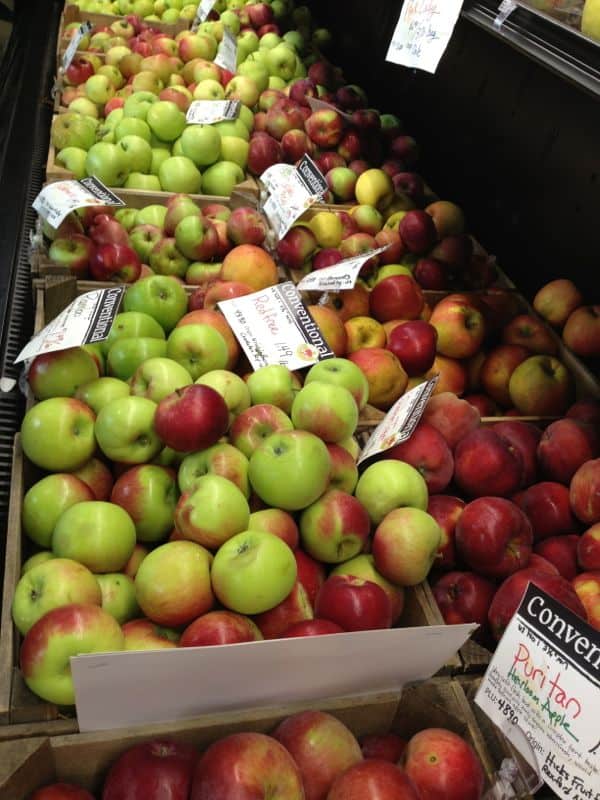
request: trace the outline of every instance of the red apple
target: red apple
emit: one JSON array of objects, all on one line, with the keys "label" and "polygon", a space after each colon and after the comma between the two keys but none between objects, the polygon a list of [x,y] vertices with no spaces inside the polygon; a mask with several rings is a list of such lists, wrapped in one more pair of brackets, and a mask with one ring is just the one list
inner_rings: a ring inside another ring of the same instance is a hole
[{"label": "red apple", "polygon": [[306,154],[312,155],[314,147],[311,141],[307,135],[303,130],[295,129],[291,129],[284,133],[281,139],[281,150],[283,160],[289,163],[294,163],[300,160]]},{"label": "red apple", "polygon": [[512,502],[500,497],[481,497],[466,506],[457,523],[455,538],[457,551],[471,569],[487,577],[496,578],[503,578],[522,568],[526,567],[532,550],[533,534],[531,525],[525,514]]},{"label": "red apple", "polygon": [[306,591],[301,583],[297,580],[289,595],[279,604],[265,612],[254,617],[255,622],[264,638],[269,639],[280,638],[293,624],[313,619],[313,610]]},{"label": "red apple", "polygon": [[540,467],[545,476],[554,481],[568,484],[579,467],[585,462],[596,457],[599,451],[598,444],[598,436],[593,427],[572,419],[561,419],[548,426],[542,435],[537,451]]},{"label": "red apple", "polygon": [[384,228],[375,235],[375,240],[377,247],[387,246],[387,250],[380,254],[379,259],[381,265],[393,264],[397,263],[402,259],[406,252],[406,248],[399,234],[396,230],[388,229]]},{"label": "red apple", "polygon": [[542,556],[537,553],[532,552],[527,568],[529,569],[533,569],[553,575],[559,575],[559,572],[555,565]]},{"label": "red apple", "polygon": [[283,510],[274,508],[268,508],[252,513],[248,527],[251,530],[259,530],[271,533],[281,539],[294,551],[298,546],[299,538],[298,527],[292,515]]},{"label": "red apple", "polygon": [[507,407],[512,405],[508,387],[511,376],[516,367],[528,358],[531,353],[526,347],[514,344],[507,344],[495,347],[486,355],[481,367],[480,376],[481,385],[485,392],[493,398],[500,406]]},{"label": "red apple", "polygon": [[343,120],[340,114],[336,111],[332,109],[323,109],[312,113],[304,123],[304,127],[311,140],[318,146],[324,149],[336,147],[339,143],[341,139],[343,131]]},{"label": "red apple", "polygon": [[576,472],[571,480],[569,491],[569,496],[571,507],[576,517],[585,524],[592,525],[600,521],[600,459],[586,461]]},{"label": "red apple", "polygon": [[282,159],[282,155],[280,143],[275,139],[266,133],[257,134],[252,136],[249,143],[248,156],[248,168],[251,173],[256,176],[260,176],[266,169],[275,164],[280,163]]},{"label": "red apple", "polygon": [[457,734],[448,730],[439,728],[430,728],[421,731],[412,737],[408,743],[404,756],[404,766],[407,774],[415,784],[418,795],[424,800],[438,798],[446,800],[480,800],[484,793],[485,776],[480,760],[471,746]]},{"label": "red apple", "polygon": [[426,257],[428,258],[420,258],[416,265],[413,273],[415,279],[423,289],[432,290],[444,290],[448,288],[449,284],[449,276],[447,266],[437,259]]},{"label": "red apple", "polygon": [[577,550],[580,537],[576,534],[566,534],[568,535],[555,536],[549,537],[537,543],[534,548],[534,552],[541,556],[554,565],[561,576],[570,581],[578,574],[577,557]]},{"label": "red apple", "polygon": [[537,472],[537,448],[542,433],[535,425],[515,420],[497,423],[492,427],[493,432],[505,441],[507,445],[520,455],[523,470],[521,486],[526,487],[530,485],[535,481]]},{"label": "red apple", "polygon": [[557,351],[557,343],[554,337],[541,320],[528,314],[522,314],[515,317],[503,330],[503,343],[523,346],[533,353],[547,355],[554,355]]},{"label": "red apple", "polygon": [[467,402],[460,399],[452,392],[442,392],[431,397],[423,414],[422,420],[428,423],[437,429],[445,439],[452,451],[461,439],[465,437],[471,432],[477,430],[480,424],[480,416],[477,410]]},{"label": "red apple", "polygon": [[370,296],[370,305],[371,315],[376,319],[381,322],[397,319],[412,320],[417,318],[423,309],[424,301],[421,289],[414,279],[406,275],[394,275],[380,281],[372,290]]},{"label": "red apple", "polygon": [[317,596],[325,580],[325,567],[317,561],[306,554],[302,549],[299,548],[293,551],[297,566],[297,580],[304,588],[307,594],[310,604],[314,607],[316,603]]},{"label": "red apple", "polygon": [[566,345],[575,353],[584,358],[600,358],[600,305],[588,305],[579,308],[572,312],[567,321],[563,330],[563,339]]},{"label": "red apple", "polygon": [[298,622],[292,625],[282,633],[282,638],[294,638],[319,635],[328,635],[338,633],[343,633],[345,630],[335,623],[328,620],[315,618],[315,619]]},{"label": "red apple", "polygon": [[353,631],[390,628],[392,619],[391,601],[385,591],[377,584],[351,576],[334,575],[328,578],[321,588],[317,597],[315,609],[316,616],[328,619],[338,624],[347,631]]},{"label": "red apple", "polygon": [[289,88],[289,95],[290,99],[299,104],[304,106],[309,107],[308,98],[313,97],[317,97],[317,84],[310,78],[305,78],[294,81]]},{"label": "red apple", "polygon": [[442,492],[448,485],[452,478],[454,470],[454,462],[451,451],[442,435],[431,425],[421,422],[415,429],[409,439],[387,451],[386,458],[399,460],[411,465],[423,476],[430,494]]},{"label": "red apple", "polygon": [[254,289],[246,284],[236,281],[223,281],[217,280],[207,287],[204,297],[204,308],[212,310],[217,310],[218,303],[231,299],[254,293]]},{"label": "red apple", "polygon": [[492,430],[483,428],[470,432],[460,440],[454,451],[455,467],[455,481],[460,488],[471,497],[480,497],[485,495],[508,496],[514,493],[521,485],[523,473],[523,464],[519,453],[510,448],[505,441]]},{"label": "red apple", "polygon": [[154,422],[157,435],[169,447],[180,452],[187,452],[205,449],[216,443],[226,433],[229,423],[229,416],[227,406],[220,394],[209,386],[193,384],[178,390],[160,401],[157,407]]},{"label": "red apple", "polygon": [[571,532],[576,528],[576,522],[572,514],[569,501],[569,492],[567,488],[559,483],[547,481],[535,484],[515,496],[514,500],[528,517],[531,523],[535,541]]},{"label": "red apple", "polygon": [[423,374],[432,367],[436,354],[437,332],[433,326],[422,320],[414,320],[397,325],[392,331],[388,339],[388,349],[395,354],[410,377]]},{"label": "red apple", "polygon": [[600,402],[591,398],[575,402],[567,411],[565,417],[575,419],[581,422],[590,424],[600,426]]},{"label": "red apple", "polygon": [[258,213],[255,209],[248,207],[240,207],[233,210],[226,223],[227,236],[235,245],[246,244],[262,245],[266,235],[266,225],[262,215]]},{"label": "red apple", "polygon": [[94,215],[89,218],[89,221],[83,218],[83,223],[87,228],[88,234],[97,246],[108,244],[116,244],[128,246],[129,242],[127,230],[115,219],[109,214],[96,208]]},{"label": "red apple", "polygon": [[386,734],[376,734],[366,735],[360,738],[361,751],[364,759],[377,759],[387,761],[396,764],[400,761],[407,744],[406,740],[393,733]]},{"label": "red apple", "polygon": [[339,250],[335,248],[324,248],[315,254],[312,259],[312,269],[314,270],[328,267],[340,262],[343,257]]},{"label": "red apple", "polygon": [[480,625],[486,625],[488,611],[496,590],[495,584],[473,572],[449,572],[440,578],[432,587],[433,594],[446,624],[478,623]]},{"label": "red apple", "polygon": [[595,524],[583,533],[579,539],[577,546],[577,560],[581,569],[586,571],[593,570],[600,570],[600,524]]},{"label": "red apple", "polygon": [[132,283],[140,277],[141,269],[141,262],[136,252],[130,246],[119,244],[102,244],[96,248],[90,259],[89,269],[93,278],[100,281],[113,281],[127,283]]},{"label": "red apple", "polygon": [[102,800],[121,800],[126,797],[130,800],[146,800],[155,795],[159,789],[161,794],[171,800],[187,800],[198,755],[196,749],[185,743],[166,740],[155,740],[141,743],[126,750],[113,764],[104,783]]},{"label": "red apple", "polygon": [[302,226],[296,226],[291,228],[279,242],[277,246],[277,255],[281,263],[285,266],[291,269],[300,269],[306,261],[308,261],[316,250],[318,245],[316,237],[309,228]]},{"label": "red apple", "polygon": [[407,247],[411,252],[418,254],[422,254],[430,250],[437,240],[438,236],[432,217],[424,211],[420,210],[412,210],[407,212],[400,222],[399,229],[400,236]]},{"label": "red apple", "polygon": [[491,398],[484,394],[480,393],[466,395],[462,398],[468,402],[477,409],[481,417],[484,418],[496,416],[498,412],[498,408],[496,404]]},{"label": "red apple", "polygon": [[436,559],[435,566],[440,569],[453,569],[456,563],[455,540],[455,533],[456,525],[465,506],[465,502],[459,498],[447,495],[434,495],[429,498],[427,511],[437,522],[442,532],[442,536]]},{"label": "red apple", "polygon": [[210,646],[261,640],[263,636],[255,623],[247,617],[227,610],[219,610],[206,613],[195,620],[186,627],[179,642],[179,646],[185,647]]},{"label": "red apple", "polygon": [[422,796],[418,794],[414,784],[407,775],[404,770],[386,760],[373,758],[363,761],[353,766],[337,778],[327,796],[327,800],[419,800]]},{"label": "red apple", "polygon": [[481,348],[485,334],[485,322],[482,312],[470,296],[462,294],[452,294],[441,300],[435,307],[429,321],[436,329],[438,334],[437,345],[437,352],[447,357],[461,359],[473,357]]}]

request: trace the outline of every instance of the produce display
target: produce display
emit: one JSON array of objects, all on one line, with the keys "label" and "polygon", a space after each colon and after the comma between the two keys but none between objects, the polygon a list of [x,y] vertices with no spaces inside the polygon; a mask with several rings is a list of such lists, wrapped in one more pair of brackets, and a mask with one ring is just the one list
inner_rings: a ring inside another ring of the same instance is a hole
[{"label": "produce display", "polygon": [[579,31],[593,40],[600,42],[600,5],[597,0],[524,0],[524,4],[544,12]]}]

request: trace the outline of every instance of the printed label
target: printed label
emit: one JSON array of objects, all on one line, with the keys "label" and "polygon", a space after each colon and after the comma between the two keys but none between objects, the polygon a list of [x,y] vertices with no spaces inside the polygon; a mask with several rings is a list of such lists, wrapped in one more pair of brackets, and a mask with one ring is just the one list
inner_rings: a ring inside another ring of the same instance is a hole
[{"label": "printed label", "polygon": [[281,239],[297,219],[302,216],[309,207],[320,200],[327,189],[327,184],[325,178],[309,156],[305,155],[296,167],[286,164],[273,165],[264,172],[260,178],[269,192],[269,196],[263,206],[263,211],[268,221],[277,238]]},{"label": "printed label", "polygon": [[110,205],[115,206],[125,206],[124,202],[95,177],[87,177],[80,180],[68,180],[51,183],[44,186],[32,204],[35,211],[53,227],[57,228],[69,213],[81,207]]},{"label": "printed label", "polygon": [[235,36],[228,27],[224,27],[223,35],[214,63],[234,74],[237,67],[237,41]]},{"label": "printed label", "polygon": [[366,254],[341,261],[329,267],[313,271],[304,277],[297,285],[297,289],[301,291],[313,291],[333,292],[352,289],[355,285],[361,269],[368,260],[376,256],[387,249],[390,245],[370,251]]},{"label": "printed label", "polygon": [[191,28],[193,32],[197,31],[199,24],[203,22],[207,19],[215,4],[216,0],[201,0],[197,8],[196,15],[193,21]]},{"label": "printed label", "polygon": [[198,100],[191,103],[186,114],[186,121],[190,124],[212,124],[223,121],[236,119],[239,115],[241,102],[236,100]]},{"label": "printed label", "polygon": [[86,21],[81,24],[76,32],[71,39],[63,55],[62,64],[62,70],[66,71],[72,62],[73,58],[79,47],[81,41],[92,29],[92,24],[88,21]]}]

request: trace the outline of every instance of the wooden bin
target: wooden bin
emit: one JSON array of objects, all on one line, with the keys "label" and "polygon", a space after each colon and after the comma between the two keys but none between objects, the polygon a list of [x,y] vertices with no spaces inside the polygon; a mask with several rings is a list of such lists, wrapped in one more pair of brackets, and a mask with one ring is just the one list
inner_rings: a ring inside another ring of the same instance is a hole
[{"label": "wooden bin", "polygon": [[73,782],[98,793],[109,767],[124,750],[142,741],[154,738],[168,738],[194,745],[201,751],[222,737],[244,731],[269,733],[287,716],[314,706],[333,714],[350,728],[356,736],[393,731],[406,738],[427,727],[446,727],[464,737],[474,748],[481,762],[488,786],[494,783],[494,774],[498,766],[488,751],[472,711],[459,684],[453,680],[434,679],[417,686],[405,687],[401,697],[392,694],[356,696],[317,704],[299,704],[235,713],[212,715],[187,722],[162,724],[97,733],[13,741],[0,744],[0,794],[4,800],[21,800],[37,788],[55,780]]}]

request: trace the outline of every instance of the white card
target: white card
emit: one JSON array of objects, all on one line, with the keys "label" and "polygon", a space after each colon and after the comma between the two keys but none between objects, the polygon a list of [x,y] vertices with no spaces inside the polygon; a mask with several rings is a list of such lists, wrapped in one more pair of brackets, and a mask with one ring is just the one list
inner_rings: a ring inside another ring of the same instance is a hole
[{"label": "white card", "polygon": [[68,214],[79,208],[94,206],[125,206],[124,202],[95,177],[88,177],[80,180],[67,180],[50,183],[44,186],[33,202],[32,206],[43,219],[54,228],[58,227]]},{"label": "white card", "polygon": [[600,796],[600,726],[597,719],[600,706],[600,633],[551,597],[530,583],[517,612],[510,621],[490,663],[476,696],[475,701],[511,742],[539,777],[561,798],[598,800]]},{"label": "white card", "polygon": [[278,239],[282,238],[292,226],[295,221],[304,214],[309,207],[319,201],[327,190],[327,184],[325,178],[310,157],[305,155],[296,166],[285,164],[277,164],[268,168],[260,177],[269,192],[269,196],[263,206],[263,211],[273,231]]},{"label": "white card", "polygon": [[235,36],[230,29],[225,26],[223,32],[223,37],[218,49],[217,55],[214,60],[214,63],[234,74],[237,68],[237,41]]},{"label": "white card", "polygon": [[427,403],[432,394],[439,379],[437,375],[429,380],[415,387],[401,396],[388,412],[383,420],[375,429],[371,435],[357,462],[359,464],[372,456],[385,451],[409,439],[421,418]]},{"label": "white card", "polygon": [[212,124],[223,121],[236,119],[239,115],[241,102],[236,100],[197,100],[191,103],[186,114],[186,121],[190,124]]},{"label": "white card", "polygon": [[17,363],[33,358],[40,354],[103,341],[108,335],[126,290],[126,286],[117,286],[106,289],[100,289],[80,295],[56,318],[43,328],[23,349],[15,361]]},{"label": "white card", "polygon": [[70,65],[82,39],[92,30],[92,24],[88,21],[81,24],[76,32],[71,39],[63,55],[62,66],[63,71],[66,71]]},{"label": "white card", "polygon": [[312,271],[297,284],[297,289],[301,291],[340,291],[354,288],[361,269],[368,260],[386,250],[390,245],[370,251],[366,254],[341,261],[329,267]]},{"label": "white card", "polygon": [[218,304],[254,369],[271,364],[281,364],[292,370],[302,369],[321,360],[333,357],[333,353],[329,348],[319,328],[304,305],[294,284],[288,281],[255,293],[225,301]]},{"label": "white card", "polygon": [[452,34],[463,4],[463,0],[404,0],[399,20],[393,34],[386,58],[390,62],[435,73],[441,58],[445,51]]},{"label": "white card", "polygon": [[192,24],[191,29],[194,33],[198,28],[199,24],[203,22],[207,19],[215,4],[216,0],[201,0],[198,5],[195,17]]}]

